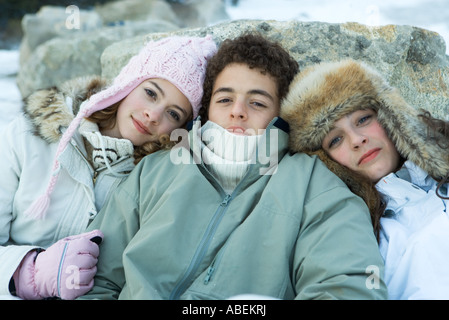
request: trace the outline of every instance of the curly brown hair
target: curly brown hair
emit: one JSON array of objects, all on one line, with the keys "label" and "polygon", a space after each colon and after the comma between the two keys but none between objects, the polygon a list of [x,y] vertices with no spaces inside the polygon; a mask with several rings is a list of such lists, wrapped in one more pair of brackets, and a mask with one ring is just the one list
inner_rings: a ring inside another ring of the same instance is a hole
[{"label": "curly brown hair", "polygon": [[[430,112],[421,108],[421,112],[418,116],[427,124],[428,128],[428,138],[432,137],[436,140],[435,142],[440,148],[445,149],[449,149],[449,122],[432,116]],[[434,133],[440,133],[443,135],[437,135]]]},{"label": "curly brown hair", "polygon": [[292,58],[288,51],[278,43],[270,40],[258,33],[246,33],[234,39],[227,39],[223,41],[215,55],[208,62],[203,88],[202,106],[199,112],[203,123],[207,121],[207,114],[214,84],[217,77],[227,65],[234,63],[241,63],[245,64],[251,69],[256,69],[260,70],[262,74],[268,74],[276,80],[278,95],[280,102],[287,94],[290,83],[299,70],[299,65],[297,61]]}]

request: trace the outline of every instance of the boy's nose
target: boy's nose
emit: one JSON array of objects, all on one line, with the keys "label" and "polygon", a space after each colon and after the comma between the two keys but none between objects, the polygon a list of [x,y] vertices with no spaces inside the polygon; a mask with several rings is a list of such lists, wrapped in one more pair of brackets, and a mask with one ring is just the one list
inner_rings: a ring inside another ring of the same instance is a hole
[{"label": "boy's nose", "polygon": [[244,120],[248,117],[247,116],[246,106],[243,101],[236,100],[232,107],[231,112],[231,118],[236,118]]}]

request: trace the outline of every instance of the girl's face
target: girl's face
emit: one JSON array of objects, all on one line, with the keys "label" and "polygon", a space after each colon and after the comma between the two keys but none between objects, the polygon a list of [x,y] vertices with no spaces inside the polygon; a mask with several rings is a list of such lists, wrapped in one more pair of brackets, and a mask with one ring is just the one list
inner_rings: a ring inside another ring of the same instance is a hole
[{"label": "girl's face", "polygon": [[147,142],[153,142],[158,141],[159,137],[164,134],[170,134],[173,130],[182,126],[192,117],[192,108],[189,101],[179,89],[170,82],[166,80],[158,78],[150,79],[144,81],[131,92],[121,103],[118,108],[115,126],[111,129],[107,130],[103,130],[103,134],[118,138],[124,138],[130,140],[134,146],[140,146]]},{"label": "girl's face", "polygon": [[322,144],[323,149],[336,161],[342,165],[367,177],[375,183],[388,174],[397,170],[400,162],[400,156],[391,140],[390,140],[382,126],[378,123],[376,112],[370,109],[356,111],[336,121],[334,127],[326,136]]},{"label": "girl's face", "polygon": [[280,103],[277,94],[277,88],[275,80],[268,75],[264,75],[258,69],[251,69],[244,64],[236,64],[234,63],[224,68],[222,72],[217,76],[212,92],[208,113],[208,119],[235,134],[244,135],[252,135],[261,134],[258,129],[265,129],[270,121],[279,114],[280,108]]}]

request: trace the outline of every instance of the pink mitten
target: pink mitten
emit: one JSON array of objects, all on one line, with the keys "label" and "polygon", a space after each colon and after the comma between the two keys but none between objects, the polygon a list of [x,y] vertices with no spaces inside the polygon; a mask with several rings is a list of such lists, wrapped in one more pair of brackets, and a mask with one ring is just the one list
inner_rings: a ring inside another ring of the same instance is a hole
[{"label": "pink mitten", "polygon": [[46,250],[39,253],[35,251],[31,251],[26,255],[18,269],[14,275],[17,295],[23,299],[35,300],[50,297],[59,297],[63,299],[70,300],[74,299],[88,292],[93,286],[93,279],[96,273],[97,258],[99,254],[99,246],[90,239],[98,237],[103,238],[103,234],[98,229],[90,232],[74,236],[67,237],[60,240]]}]

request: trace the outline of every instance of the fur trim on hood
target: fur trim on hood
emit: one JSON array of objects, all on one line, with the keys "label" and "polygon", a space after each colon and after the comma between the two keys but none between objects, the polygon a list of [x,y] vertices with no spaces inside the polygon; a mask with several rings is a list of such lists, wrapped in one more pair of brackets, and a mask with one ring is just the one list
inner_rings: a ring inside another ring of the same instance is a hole
[{"label": "fur trim on hood", "polygon": [[[376,111],[378,120],[383,127],[403,158],[410,160],[437,179],[445,177],[449,171],[449,151],[441,149],[435,142],[440,133],[429,131],[427,125],[419,115],[419,111],[407,104],[397,89],[390,86],[379,73],[364,63],[349,59],[338,62],[329,62],[312,66],[301,72],[291,84],[289,93],[283,103],[281,110],[281,115],[290,125],[290,147],[292,151],[312,153],[321,149],[321,145],[325,136],[332,128],[335,121],[352,112],[361,109],[370,108]],[[328,165],[330,160],[326,158],[325,152],[319,152],[320,156]]]},{"label": "fur trim on hood", "polygon": [[79,110],[81,103],[97,92],[103,90],[106,86],[106,81],[97,76],[91,76],[87,77],[82,77],[69,80],[58,86],[46,89],[39,90],[24,99],[24,106],[23,110],[26,116],[29,118],[34,130],[34,134],[40,137],[49,143],[54,143],[59,141],[62,134],[60,129],[68,127],[70,123]]}]

